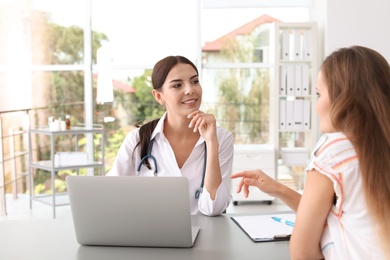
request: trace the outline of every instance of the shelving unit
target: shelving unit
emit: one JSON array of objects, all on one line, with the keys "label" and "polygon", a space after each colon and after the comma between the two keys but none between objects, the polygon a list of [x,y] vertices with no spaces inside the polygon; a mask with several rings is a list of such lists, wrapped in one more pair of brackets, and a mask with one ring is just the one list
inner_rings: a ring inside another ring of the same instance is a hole
[{"label": "shelving unit", "polygon": [[316,23],[290,23],[276,22],[274,27],[272,40],[275,47],[274,60],[274,72],[273,81],[270,99],[270,115],[274,123],[270,124],[270,139],[275,146],[277,154],[278,165],[289,166],[289,167],[298,166],[302,167],[307,164],[310,152],[313,148],[317,140],[317,129],[316,102],[317,98],[315,89],[316,85],[318,69],[317,59],[317,27]]},{"label": "shelving unit", "polygon": [[[56,213],[55,208],[58,206],[68,205],[69,201],[66,193],[56,193],[55,186],[55,181],[58,171],[71,169],[77,171],[82,168],[100,168],[102,176],[105,172],[104,157],[104,130],[102,125],[95,125],[91,127],[79,126],[73,127],[69,130],[59,131],[50,131],[48,127],[33,129],[29,129],[29,164],[30,186],[30,208],[32,208],[32,201],[37,201],[49,205],[53,207],[53,216],[55,219]],[[50,158],[47,160],[34,161],[33,156],[32,135],[38,135],[49,136],[50,142]],[[52,193],[48,195],[35,195],[34,190],[34,169],[39,169],[50,173]],[[86,153],[81,152],[78,142],[80,136],[86,136],[91,134],[93,135],[100,134],[100,149],[98,150],[100,153],[100,158],[93,158],[93,155],[90,156]],[[73,151],[62,152],[56,151],[56,137],[65,137],[75,137]]]}]

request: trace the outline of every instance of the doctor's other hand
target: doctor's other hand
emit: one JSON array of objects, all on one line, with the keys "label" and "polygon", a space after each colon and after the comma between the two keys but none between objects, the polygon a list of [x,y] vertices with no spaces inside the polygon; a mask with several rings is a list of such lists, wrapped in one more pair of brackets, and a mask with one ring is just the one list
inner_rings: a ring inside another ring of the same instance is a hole
[{"label": "doctor's other hand", "polygon": [[249,194],[249,186],[255,186],[262,191],[272,196],[276,196],[279,188],[283,185],[266,174],[262,170],[256,169],[258,170],[254,170],[244,171],[232,174],[231,177],[232,179],[241,177],[240,181],[237,188],[237,193],[243,191],[246,199]]}]

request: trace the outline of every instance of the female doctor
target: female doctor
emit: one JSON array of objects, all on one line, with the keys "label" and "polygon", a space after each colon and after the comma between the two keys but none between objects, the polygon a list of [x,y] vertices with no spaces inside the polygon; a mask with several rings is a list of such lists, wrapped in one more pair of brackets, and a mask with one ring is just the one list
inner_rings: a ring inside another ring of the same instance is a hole
[{"label": "female doctor", "polygon": [[207,114],[199,110],[202,99],[202,88],[199,81],[197,68],[190,60],[181,56],[168,56],[155,64],[152,74],[153,95],[156,101],[167,109],[165,113],[160,119],[153,120],[128,133],[118,152],[112,168],[107,174],[113,176],[154,176],[183,176],[188,177],[191,214],[202,213],[209,216],[219,215],[226,209],[230,202],[231,194],[231,183],[230,176],[232,169],[233,151],[233,137],[231,133],[224,129],[216,126],[216,118],[211,114]]}]

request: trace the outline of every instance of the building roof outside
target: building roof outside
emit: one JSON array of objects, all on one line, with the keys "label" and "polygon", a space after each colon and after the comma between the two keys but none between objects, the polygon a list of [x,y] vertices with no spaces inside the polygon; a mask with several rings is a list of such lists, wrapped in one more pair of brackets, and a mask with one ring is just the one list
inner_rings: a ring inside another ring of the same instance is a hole
[{"label": "building roof outside", "polygon": [[221,50],[224,42],[226,38],[230,38],[234,39],[238,37],[236,36],[243,35],[247,35],[251,33],[255,28],[262,24],[275,22],[279,21],[281,21],[277,19],[267,15],[263,15],[251,21],[234,30],[227,34],[211,42],[206,42],[202,49],[203,52],[216,52]]},{"label": "building roof outside", "polygon": [[[137,91],[130,85],[117,80],[112,79],[114,80],[112,80],[113,85],[113,89],[121,91],[127,93],[133,93]],[[97,80],[98,75],[97,73],[93,73],[93,79],[96,80]]]}]

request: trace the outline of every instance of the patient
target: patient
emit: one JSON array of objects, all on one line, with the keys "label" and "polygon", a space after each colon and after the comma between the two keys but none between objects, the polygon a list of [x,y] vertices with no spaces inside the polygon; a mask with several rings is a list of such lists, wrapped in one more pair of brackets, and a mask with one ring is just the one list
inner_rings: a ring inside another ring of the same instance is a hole
[{"label": "patient", "polygon": [[230,191],[233,154],[233,137],[231,133],[224,129],[216,126],[216,118],[211,114],[207,114],[201,111],[202,91],[196,66],[187,58],[180,56],[168,56],[155,64],[152,74],[152,81],[153,89],[151,93],[159,104],[165,107],[166,113],[159,119],[154,120],[128,133],[118,152],[112,168],[106,175],[134,176],[138,174],[142,176],[184,176],[188,178],[191,209],[191,214],[201,213],[211,216],[218,215],[224,212],[230,202],[231,195]]},{"label": "patient", "polygon": [[390,259],[390,107],[390,68],[388,62],[377,52],[366,47],[354,46],[337,50],[325,59],[319,72],[317,86],[318,103],[316,108],[320,121],[320,129],[324,134],[318,142],[307,167],[307,177],[304,191],[302,196],[293,190],[270,178],[260,170],[246,171],[234,174],[232,178],[242,177],[238,190],[248,196],[248,187],[253,186],[280,199],[296,212],[296,221],[290,243],[291,259]]}]

